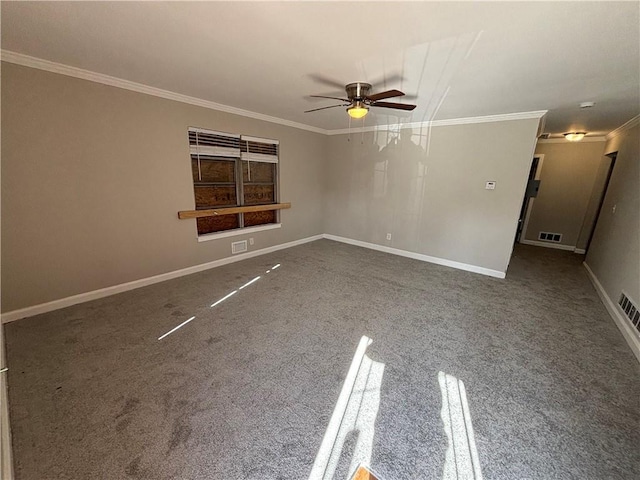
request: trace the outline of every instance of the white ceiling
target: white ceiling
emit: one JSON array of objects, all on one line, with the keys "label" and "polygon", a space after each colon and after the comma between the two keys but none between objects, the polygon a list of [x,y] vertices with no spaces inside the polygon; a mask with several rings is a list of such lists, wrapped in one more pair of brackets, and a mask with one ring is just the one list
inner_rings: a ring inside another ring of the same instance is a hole
[{"label": "white ceiling", "polygon": [[[333,104],[331,100],[309,99],[308,94],[343,95],[340,89],[319,81],[319,77],[345,84],[354,81],[374,81],[374,91],[396,88],[416,97],[407,101],[419,105],[410,115],[380,108],[366,118],[366,125],[450,119],[543,110],[549,110],[545,131],[556,134],[583,129],[594,135],[608,133],[640,113],[640,2],[312,2],[2,2],[2,49],[108,75],[242,109],[328,130],[345,129],[349,119],[342,107],[306,114],[302,111]],[[577,108],[583,100],[597,103],[592,109]]]}]

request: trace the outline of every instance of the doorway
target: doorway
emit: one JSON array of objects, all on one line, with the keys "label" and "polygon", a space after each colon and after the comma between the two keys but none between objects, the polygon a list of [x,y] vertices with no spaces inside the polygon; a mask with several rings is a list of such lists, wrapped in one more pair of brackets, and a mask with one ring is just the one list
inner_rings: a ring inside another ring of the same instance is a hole
[{"label": "doorway", "polygon": [[536,154],[533,158],[528,178],[525,194],[521,208],[515,240],[514,242],[518,243],[525,238],[528,223],[534,200],[537,195],[540,185],[540,174],[544,158],[544,154]]}]

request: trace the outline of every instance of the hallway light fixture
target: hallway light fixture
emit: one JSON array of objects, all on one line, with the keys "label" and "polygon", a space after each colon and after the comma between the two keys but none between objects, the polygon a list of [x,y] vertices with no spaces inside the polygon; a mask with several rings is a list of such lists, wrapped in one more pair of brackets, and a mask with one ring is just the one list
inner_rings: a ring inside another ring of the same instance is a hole
[{"label": "hallway light fixture", "polygon": [[568,141],[572,142],[576,142],[580,141],[585,137],[586,133],[587,132],[568,132],[570,133],[565,133],[564,136]]},{"label": "hallway light fixture", "polygon": [[368,107],[364,103],[360,101],[356,101],[353,105],[347,108],[347,112],[351,118],[358,119],[362,118],[367,115],[368,111]]}]

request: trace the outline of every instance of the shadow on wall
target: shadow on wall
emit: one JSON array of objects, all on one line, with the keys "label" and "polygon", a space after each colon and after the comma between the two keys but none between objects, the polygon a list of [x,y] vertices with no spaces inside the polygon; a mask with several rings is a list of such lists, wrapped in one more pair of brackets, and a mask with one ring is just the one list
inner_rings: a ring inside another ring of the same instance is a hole
[{"label": "shadow on wall", "polygon": [[[349,190],[347,203],[349,212],[362,236],[376,243],[385,244],[390,240],[379,226],[386,225],[389,231],[403,231],[403,238],[410,243],[403,248],[419,251],[421,231],[427,227],[424,223],[425,196],[427,185],[427,167],[432,127],[423,123],[433,121],[444,103],[450,90],[450,84],[482,35],[481,31],[468,33],[433,42],[416,45],[400,52],[363,60],[356,66],[363,78],[369,78],[369,72],[400,72],[400,89],[407,92],[427,91],[432,92],[428,99],[419,98],[417,109],[413,112],[380,108],[370,110],[379,123],[390,125],[388,129],[375,131],[371,134],[349,134],[350,156],[353,160],[349,184],[359,186]],[[406,124],[410,122],[420,122],[420,126],[414,129]],[[385,89],[391,86],[384,84],[373,86],[378,89]],[[366,192],[366,199],[361,195]]]},{"label": "shadow on wall", "polygon": [[[325,219],[325,232],[352,240],[429,257],[436,263],[456,264],[462,268],[503,277],[509,261],[539,120],[534,114],[510,121],[481,122],[470,125],[463,122],[431,129],[438,114],[449,117],[460,112],[448,111],[446,102],[453,80],[481,37],[480,32],[413,47],[398,57],[381,63],[391,72],[396,64],[402,69],[401,85],[394,85],[411,94],[413,88],[431,91],[430,98],[419,98],[414,113],[382,108],[370,108],[377,123],[387,125],[330,139],[331,153],[326,207],[331,213]],[[489,181],[498,182],[498,187],[488,192],[484,185]],[[363,71],[376,69],[365,61]],[[392,85],[379,85],[380,90]],[[501,138],[498,143],[489,138]]]},{"label": "shadow on wall", "polygon": [[373,238],[375,242],[384,243],[388,239],[382,235],[377,225],[388,225],[390,231],[403,231],[404,239],[410,239],[417,243],[424,222],[425,196],[427,189],[427,171],[428,157],[426,147],[428,137],[427,128],[414,131],[411,127],[378,131],[364,136],[362,140],[351,145],[353,161],[348,184],[360,186],[349,190],[347,203],[352,217],[358,219],[360,230],[366,238]]}]

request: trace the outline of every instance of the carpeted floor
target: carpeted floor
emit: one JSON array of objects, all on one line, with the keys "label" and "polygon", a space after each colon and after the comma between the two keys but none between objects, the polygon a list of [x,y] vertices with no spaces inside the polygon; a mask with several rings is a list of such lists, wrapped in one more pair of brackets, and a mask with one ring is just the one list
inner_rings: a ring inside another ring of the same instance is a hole
[{"label": "carpeted floor", "polygon": [[[640,479],[640,366],[598,298],[581,265],[582,257],[572,253],[518,245],[505,281],[334,242],[323,240],[6,325],[10,411],[17,479],[307,479],[361,337],[365,335],[373,340],[366,353],[376,365],[383,364],[370,464],[381,480],[453,478],[446,464],[448,441],[441,415],[443,398],[438,375],[463,381],[482,475],[488,479]],[[342,456],[347,465],[354,439],[347,439]],[[195,319],[163,338],[158,338],[195,315]],[[339,466],[336,471],[343,477],[350,472]],[[213,308],[209,306],[238,290]]]}]

